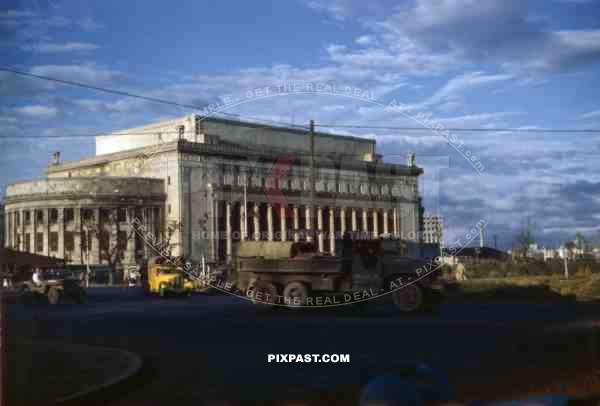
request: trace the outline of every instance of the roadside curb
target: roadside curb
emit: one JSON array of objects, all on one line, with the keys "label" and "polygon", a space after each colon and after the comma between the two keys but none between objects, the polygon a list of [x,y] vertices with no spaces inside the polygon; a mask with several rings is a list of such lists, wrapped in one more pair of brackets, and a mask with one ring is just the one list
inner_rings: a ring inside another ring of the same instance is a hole
[{"label": "roadside curb", "polygon": [[72,404],[87,397],[122,383],[134,377],[141,371],[143,364],[142,357],[135,353],[116,348],[75,344],[71,347],[84,350],[99,351],[105,351],[115,353],[127,361],[128,366],[121,373],[117,374],[98,384],[91,385],[84,389],[66,396],[54,400],[48,403],[54,406]]}]

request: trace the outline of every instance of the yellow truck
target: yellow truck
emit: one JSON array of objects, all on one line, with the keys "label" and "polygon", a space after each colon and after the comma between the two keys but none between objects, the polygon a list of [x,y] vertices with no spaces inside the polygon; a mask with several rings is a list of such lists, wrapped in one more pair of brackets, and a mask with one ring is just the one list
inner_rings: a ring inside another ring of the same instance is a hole
[{"label": "yellow truck", "polygon": [[195,285],[192,279],[184,272],[185,266],[182,258],[176,257],[164,257],[160,256],[152,258],[148,261],[146,280],[144,282],[144,286],[147,292],[151,294],[157,294],[162,297],[170,295],[190,295],[195,289]]}]

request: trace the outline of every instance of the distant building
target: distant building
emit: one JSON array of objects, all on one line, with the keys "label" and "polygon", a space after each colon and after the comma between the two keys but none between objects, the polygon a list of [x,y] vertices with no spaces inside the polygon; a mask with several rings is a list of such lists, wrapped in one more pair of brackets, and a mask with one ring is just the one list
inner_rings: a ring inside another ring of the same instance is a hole
[{"label": "distant building", "polygon": [[548,261],[555,259],[562,259],[567,255],[568,259],[573,259],[577,257],[580,257],[586,254],[585,250],[580,248],[574,248],[570,250],[566,249],[564,244],[557,248],[541,247],[536,244],[530,244],[528,251],[527,256],[532,258],[536,258],[541,260]]},{"label": "distant building", "polygon": [[438,244],[443,243],[443,219],[441,215],[424,215],[423,218],[423,228],[422,232],[423,238],[423,243],[428,244]]}]

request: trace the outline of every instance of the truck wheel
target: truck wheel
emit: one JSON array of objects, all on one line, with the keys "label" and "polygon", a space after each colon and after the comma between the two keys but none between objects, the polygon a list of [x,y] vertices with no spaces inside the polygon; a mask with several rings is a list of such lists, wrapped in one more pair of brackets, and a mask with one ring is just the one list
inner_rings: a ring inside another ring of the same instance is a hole
[{"label": "truck wheel", "polygon": [[[308,288],[305,283],[299,282],[289,282],[285,287],[284,292],[283,290],[284,303],[291,303],[287,307],[294,308],[306,305],[309,294]],[[300,305],[294,304],[295,303],[300,303]]]},{"label": "truck wheel", "polygon": [[59,301],[60,297],[60,293],[59,289],[53,287],[48,290],[47,295],[48,302],[53,305],[57,304]]},{"label": "truck wheel", "polygon": [[78,304],[83,304],[85,301],[85,291],[83,290],[79,292],[77,292],[72,294],[72,298],[75,303]]},{"label": "truck wheel", "polygon": [[263,281],[258,281],[254,286],[252,290],[251,298],[252,304],[273,304],[277,303],[277,296],[279,295],[279,291],[276,285],[272,283]]},{"label": "truck wheel", "polygon": [[415,283],[411,283],[392,292],[392,298],[395,305],[397,309],[404,313],[409,313],[414,312],[418,310],[422,307],[423,301],[423,292],[420,286]]},{"label": "truck wheel", "polygon": [[21,302],[24,304],[30,304],[34,303],[35,299],[34,293],[33,293],[27,285],[22,285],[19,289],[19,293]]}]

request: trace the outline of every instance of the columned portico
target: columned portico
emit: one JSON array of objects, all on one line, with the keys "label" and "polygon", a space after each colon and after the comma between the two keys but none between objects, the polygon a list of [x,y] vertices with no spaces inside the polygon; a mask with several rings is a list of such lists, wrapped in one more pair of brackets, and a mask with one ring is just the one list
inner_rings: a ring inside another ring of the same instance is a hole
[{"label": "columned portico", "polygon": [[[108,262],[107,255],[120,256],[122,265],[136,263],[136,238],[133,225],[138,224],[147,232],[163,226],[158,223],[147,228],[143,219],[137,219],[136,214],[161,208],[164,203],[163,184],[162,180],[141,178],[128,179],[120,178],[60,178],[40,181],[18,183],[7,186],[6,205],[9,215],[18,220],[15,224],[13,235],[14,241],[19,241],[19,245],[13,248],[28,252],[65,259],[68,263],[94,265]],[[109,241],[107,246],[102,246],[103,242]],[[140,250],[141,255],[148,251]]]}]

